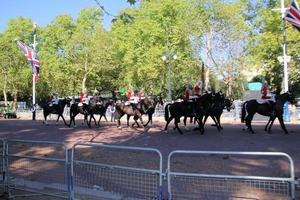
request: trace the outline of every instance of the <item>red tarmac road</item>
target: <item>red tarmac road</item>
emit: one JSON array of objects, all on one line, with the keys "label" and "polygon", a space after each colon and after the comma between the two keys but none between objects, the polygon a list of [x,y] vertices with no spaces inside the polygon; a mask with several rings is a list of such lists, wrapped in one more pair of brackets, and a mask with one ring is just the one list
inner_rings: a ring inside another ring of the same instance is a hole
[{"label": "red tarmac road", "polygon": [[[275,123],[272,130],[272,134],[269,134],[264,131],[264,122],[257,122],[252,125],[256,134],[251,134],[242,130],[243,125],[239,121],[222,119],[224,131],[217,132],[216,127],[210,126],[211,122],[207,123],[204,135],[201,135],[196,131],[186,131],[181,123],[180,125],[185,134],[183,135],[179,134],[178,131],[173,131],[173,122],[170,123],[168,132],[163,131],[165,123],[162,119],[155,118],[152,126],[144,133],[143,128],[127,128],[122,120],[123,129],[117,129],[115,123],[107,122],[101,122],[101,127],[95,127],[93,123],[91,129],[77,122],[78,126],[76,128],[64,126],[60,120],[58,127],[52,120],[49,126],[44,125],[41,120],[33,121],[29,120],[15,119],[8,120],[0,119],[0,138],[5,139],[41,140],[44,141],[61,141],[66,143],[69,148],[78,141],[90,141],[108,144],[142,147],[158,148],[162,153],[165,160],[170,151],[177,150],[200,150],[223,151],[273,151],[284,152],[288,154],[293,158],[295,165],[296,177],[300,177],[300,125],[299,121],[285,125],[291,134],[285,135],[278,123]],[[189,124],[188,127],[192,130],[194,125]]]}]

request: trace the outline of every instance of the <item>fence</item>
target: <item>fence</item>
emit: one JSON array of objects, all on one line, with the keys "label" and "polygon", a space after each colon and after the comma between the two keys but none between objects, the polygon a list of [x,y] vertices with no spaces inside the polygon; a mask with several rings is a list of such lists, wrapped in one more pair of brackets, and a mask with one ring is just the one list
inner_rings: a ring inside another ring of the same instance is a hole
[{"label": "fence", "polygon": [[[200,151],[174,151],[169,154],[168,161],[168,187],[169,199],[175,200],[176,199],[262,199],[295,199],[295,188],[294,165],[290,156],[284,153],[266,152],[234,152]],[[284,172],[281,171],[284,164],[288,164],[289,168]],[[264,171],[260,169],[265,168]]]},{"label": "fence", "polygon": [[[78,199],[161,199],[162,193],[162,158],[161,154],[158,150],[150,148],[142,148],[122,146],[105,145],[93,143],[78,143],[73,146],[71,160],[71,176],[72,182],[73,198]],[[127,162],[129,158],[131,162]]]},{"label": "fence", "polygon": [[[9,193],[9,198],[24,196],[44,195],[67,199],[90,199],[130,199],[134,200],[153,199],[163,199],[163,191],[168,192],[168,199],[172,200],[181,199],[189,200],[200,199],[209,200],[240,199],[246,199],[283,200],[296,198],[295,189],[297,182],[294,175],[294,166],[292,158],[288,154],[277,152],[239,152],[217,151],[173,151],[168,155],[166,175],[162,173],[162,155],[157,149],[109,145],[96,143],[80,142],[72,146],[70,163],[69,161],[66,147],[64,143],[39,141],[11,140],[4,141],[0,139],[1,166],[0,171],[3,175],[3,190]],[[167,176],[167,187],[163,187],[163,176]]]},{"label": "fence", "polygon": [[0,140],[0,157],[1,155],[0,160],[0,186],[2,186],[2,189],[0,189],[4,191],[5,190],[4,185],[5,176],[4,159],[5,158],[4,155],[5,151],[4,153],[4,140]]},{"label": "fence", "polygon": [[36,196],[37,194],[57,197],[68,198],[70,193],[68,179],[68,157],[66,145],[64,143],[56,142],[13,140],[9,140],[5,142],[5,161],[6,169],[5,187],[7,188],[10,198],[21,196]]}]

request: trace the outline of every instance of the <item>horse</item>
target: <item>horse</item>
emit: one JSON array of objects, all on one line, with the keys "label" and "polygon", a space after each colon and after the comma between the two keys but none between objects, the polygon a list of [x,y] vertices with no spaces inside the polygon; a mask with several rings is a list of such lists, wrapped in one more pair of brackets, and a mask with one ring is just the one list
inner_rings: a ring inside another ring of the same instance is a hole
[{"label": "horse", "polygon": [[[83,104],[82,106],[78,105],[81,103],[76,102],[72,104],[70,108],[70,120],[69,127],[71,126],[72,122],[74,127],[76,126],[75,122],[75,118],[79,113],[83,115],[84,115],[84,119],[87,123],[88,127],[91,128],[90,121],[91,123],[91,118],[93,118],[96,126],[97,126],[96,120],[93,114],[94,112],[94,108],[90,105]],[[88,120],[88,116],[90,116],[91,117],[89,121]]]},{"label": "horse", "polygon": [[[152,105],[150,100],[147,98],[145,98],[138,102],[135,106],[131,104],[127,105],[123,102],[116,103],[115,119],[116,119],[118,128],[121,128],[121,123],[120,121],[121,117],[127,114],[127,118],[128,116],[132,116],[137,117],[134,119],[140,119],[141,122],[144,127],[145,127],[142,118],[143,113],[147,113],[147,111],[151,105]],[[129,120],[127,120],[127,125],[129,128]]]},{"label": "horse", "polygon": [[[158,104],[162,105],[164,104],[161,96],[148,96],[150,97],[145,97],[149,99],[149,103],[147,112],[145,113],[141,113],[143,114],[147,114],[148,116],[148,120],[146,124],[144,125],[147,126],[150,122],[152,125],[152,117],[155,111],[156,107]],[[137,116],[134,116],[134,121],[136,121],[132,124],[132,128],[136,123],[138,127],[140,127],[137,120],[138,120]],[[127,124],[129,124],[130,115],[127,115]]]},{"label": "horse", "polygon": [[[234,107],[232,106],[233,100],[229,99],[230,98],[225,98],[225,97],[222,93],[218,92],[220,93],[216,93],[217,98],[215,98],[215,101],[212,107],[210,112],[207,114],[206,114],[203,122],[203,126],[205,125],[206,121],[210,115],[213,120],[214,118],[215,120],[215,125],[219,131],[223,129],[220,122],[220,118],[223,112],[223,111],[225,107],[228,112]],[[212,117],[213,115],[214,117],[213,119]]]},{"label": "horse", "polygon": [[178,124],[180,122],[180,118],[183,117],[184,117],[184,124],[186,127],[186,118],[189,117],[193,116],[193,103],[195,102],[173,102],[175,103],[170,103],[165,106],[165,118],[166,124],[164,130],[166,130],[168,129],[168,125],[174,118],[174,122],[175,126],[173,129],[175,130],[177,129],[181,135],[183,133],[179,127]]},{"label": "horse", "polygon": [[[111,102],[107,102],[103,104],[97,104],[91,107],[93,108],[90,109],[93,114],[96,115],[96,114],[101,116],[99,118],[97,124],[99,126],[100,126],[100,122],[102,117],[104,117],[106,121],[108,121],[106,117],[106,111],[108,107],[109,106],[114,104]],[[89,123],[91,123],[92,116],[91,118],[90,116],[90,120]]]},{"label": "horse", "polygon": [[[286,134],[288,134],[288,132],[285,126],[283,119],[283,106],[286,101],[287,101],[293,104],[295,103],[295,98],[293,94],[289,92],[287,92],[276,96],[276,103],[268,101],[265,103],[259,104],[256,99],[249,100],[244,103],[243,104],[242,109],[241,122],[246,124],[248,130],[250,130],[253,134],[254,132],[251,125],[251,122],[255,113],[258,113],[262,115],[270,117],[268,122],[264,129],[267,131],[267,128],[270,134],[272,124],[277,117],[279,121],[281,126],[281,127]],[[246,114],[247,111],[247,116]]]},{"label": "horse", "polygon": [[48,102],[43,105],[42,104],[44,119],[44,124],[48,125],[47,120],[47,116],[50,114],[54,114],[58,115],[58,117],[56,121],[56,124],[58,124],[58,121],[60,117],[63,119],[65,125],[67,125],[67,124],[63,116],[64,109],[66,105],[67,105],[69,108],[71,99],[67,98],[63,98],[65,99],[59,99],[58,104],[53,104],[51,107],[49,104],[49,102]]}]

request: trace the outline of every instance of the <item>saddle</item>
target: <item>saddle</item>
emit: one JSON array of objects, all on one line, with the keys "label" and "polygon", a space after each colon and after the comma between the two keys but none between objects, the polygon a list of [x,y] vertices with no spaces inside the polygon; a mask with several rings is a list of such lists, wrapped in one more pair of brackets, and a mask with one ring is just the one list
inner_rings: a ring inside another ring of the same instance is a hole
[{"label": "saddle", "polygon": [[276,102],[272,99],[256,99],[257,103],[259,104],[263,104],[267,103],[268,104],[274,103]]}]

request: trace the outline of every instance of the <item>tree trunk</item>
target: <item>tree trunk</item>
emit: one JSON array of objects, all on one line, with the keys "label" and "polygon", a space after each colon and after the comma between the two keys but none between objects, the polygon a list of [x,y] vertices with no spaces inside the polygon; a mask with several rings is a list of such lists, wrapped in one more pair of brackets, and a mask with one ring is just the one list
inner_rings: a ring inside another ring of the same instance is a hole
[{"label": "tree trunk", "polygon": [[209,67],[207,67],[205,73],[205,90],[207,90],[207,91],[212,89],[207,87],[210,85],[209,84],[209,80],[210,82],[209,78],[209,74],[210,70]]},{"label": "tree trunk", "polygon": [[16,107],[17,103],[17,96],[18,92],[17,89],[13,83],[13,99],[14,97],[13,104],[13,109],[15,110],[17,106]]},{"label": "tree trunk", "polygon": [[85,56],[84,71],[84,76],[82,82],[82,90],[83,92],[86,88],[86,83],[88,72],[88,54],[85,46]]},{"label": "tree trunk", "polygon": [[7,105],[7,73],[4,73],[4,78],[3,89],[4,103],[6,107]]}]

